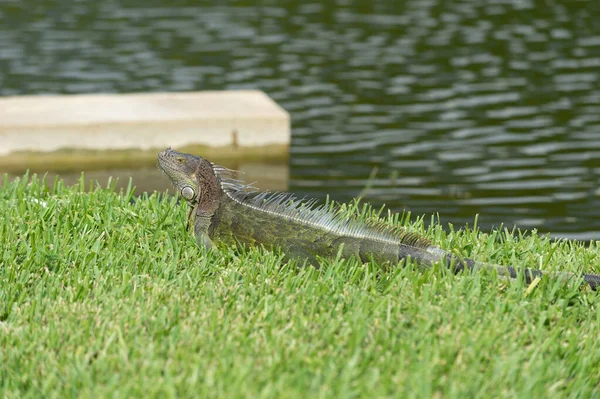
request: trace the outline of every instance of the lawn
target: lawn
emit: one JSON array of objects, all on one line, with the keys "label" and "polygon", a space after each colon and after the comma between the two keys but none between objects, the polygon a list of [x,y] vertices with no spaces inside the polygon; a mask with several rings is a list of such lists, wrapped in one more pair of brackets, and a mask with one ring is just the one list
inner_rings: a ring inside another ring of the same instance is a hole
[{"label": "lawn", "polygon": [[[220,248],[215,252],[200,250],[185,226],[186,205],[167,195],[135,196],[131,188],[121,192],[84,183],[68,188],[57,180],[51,189],[41,180],[26,176],[13,183],[6,179],[0,189],[0,364],[0,392],[3,397],[277,397],[439,397],[588,397],[600,395],[600,294],[574,284],[564,285],[544,279],[536,285],[482,273],[454,276],[440,268],[420,273],[410,265],[383,271],[376,265],[343,260],[324,261],[320,270],[281,264],[281,256],[261,249]],[[464,228],[456,229],[435,222],[425,229],[422,219],[388,216],[388,223],[401,223],[431,239],[438,246],[481,261],[534,267],[549,270],[600,272],[598,243],[582,244],[504,230],[485,232]]]}]

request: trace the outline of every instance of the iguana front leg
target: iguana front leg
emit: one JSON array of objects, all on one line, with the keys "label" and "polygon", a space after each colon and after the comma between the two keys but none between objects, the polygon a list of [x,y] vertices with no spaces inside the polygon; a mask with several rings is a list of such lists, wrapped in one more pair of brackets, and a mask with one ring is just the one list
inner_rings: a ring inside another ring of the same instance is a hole
[{"label": "iguana front leg", "polygon": [[203,233],[196,233],[196,240],[199,247],[203,247],[207,250],[211,250],[216,249],[216,247],[214,243],[207,234]]},{"label": "iguana front leg", "polygon": [[188,208],[187,216],[186,221],[186,230],[189,230],[190,226],[191,218],[193,214],[194,210],[194,207],[190,205]]},{"label": "iguana front leg", "polygon": [[211,217],[205,213],[197,209],[194,224],[194,232],[198,246],[207,248],[207,250],[216,249],[216,247],[214,243],[211,239],[208,234],[208,229],[210,225]]}]

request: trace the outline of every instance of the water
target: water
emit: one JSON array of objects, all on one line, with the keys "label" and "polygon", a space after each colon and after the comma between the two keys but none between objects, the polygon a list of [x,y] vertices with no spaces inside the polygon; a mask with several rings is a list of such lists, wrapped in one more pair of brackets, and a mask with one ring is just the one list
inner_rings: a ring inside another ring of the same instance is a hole
[{"label": "water", "polygon": [[[155,191],[175,193],[173,185],[163,172],[156,167],[142,166],[136,169],[122,168],[84,171],[83,177],[87,185],[91,182],[93,186],[108,187],[109,180],[117,191],[127,189],[130,179],[137,195],[146,192],[151,193]],[[256,182],[255,186],[261,190],[278,191],[287,191],[289,171],[288,165],[276,164],[261,164],[253,162],[238,162],[232,166],[236,172],[235,177],[249,183]],[[44,177],[48,185],[52,187],[57,177],[63,180],[66,185],[74,185],[80,182],[82,175],[81,171],[62,172],[47,171],[49,172],[33,171],[40,178]],[[8,174],[9,180],[20,177],[24,174],[12,172]]]},{"label": "water", "polygon": [[418,215],[438,213],[442,223],[472,224],[476,213],[483,230],[500,225],[551,232],[554,236],[583,239],[600,238],[600,23],[600,4],[596,0],[537,2],[525,0],[376,0],[371,2],[344,0],[298,4],[289,2],[212,1],[196,5],[183,1],[48,1],[34,3],[6,0],[0,3],[0,95],[63,93],[249,89],[263,90],[291,113],[293,133],[290,163],[289,189],[303,195],[333,198],[344,201],[362,193],[367,201]]}]

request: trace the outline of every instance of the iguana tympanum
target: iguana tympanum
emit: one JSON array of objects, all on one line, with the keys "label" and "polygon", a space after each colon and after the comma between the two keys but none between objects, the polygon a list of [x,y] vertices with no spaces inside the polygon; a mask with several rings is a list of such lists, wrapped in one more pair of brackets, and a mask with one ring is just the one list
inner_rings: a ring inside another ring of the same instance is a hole
[{"label": "iguana tympanum", "polygon": [[[438,261],[456,273],[463,270],[488,269],[495,270],[497,274],[515,278],[521,274],[529,282],[543,274],[540,270],[524,269],[519,273],[514,267],[482,264],[456,256],[430,244],[427,240],[412,233],[377,222],[364,222],[350,218],[326,205],[314,206],[315,200],[303,201],[287,193],[256,192],[252,187],[232,177],[232,171],[200,157],[175,151],[169,148],[158,154],[158,166],[165,172],[179,192],[189,205],[188,224],[193,227],[198,244],[212,249],[216,240],[232,245],[260,245],[272,249],[279,248],[287,258],[318,266],[318,257],[335,258],[340,252],[343,258],[354,257],[363,262],[373,261],[381,265],[396,264],[409,257],[421,267],[429,267]],[[600,275],[584,274],[581,278],[595,290],[600,284]],[[566,272],[551,276],[566,279],[574,277]]]}]

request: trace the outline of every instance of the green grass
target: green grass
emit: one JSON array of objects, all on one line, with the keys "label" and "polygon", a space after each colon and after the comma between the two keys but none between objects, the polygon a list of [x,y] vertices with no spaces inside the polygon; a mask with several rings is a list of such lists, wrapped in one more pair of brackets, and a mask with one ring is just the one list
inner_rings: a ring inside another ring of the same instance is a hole
[{"label": "green grass", "polygon": [[[15,182],[5,181],[0,190],[0,387],[1,397],[133,397],[490,397],[587,397],[600,395],[600,295],[574,285],[564,286],[545,279],[530,289],[523,281],[508,281],[497,276],[477,274],[453,276],[439,268],[421,274],[410,267],[381,271],[375,266],[340,260],[325,262],[320,270],[281,265],[279,256],[257,248],[243,251],[223,247],[218,253],[203,253],[184,227],[186,206],[169,197],[143,196],[132,201],[132,189],[117,194],[110,188],[87,187],[83,181],[75,187],[65,187],[59,180],[51,191],[40,180],[24,178]],[[540,267],[550,270],[599,272],[597,243],[585,248],[579,243],[551,241],[534,233],[524,236],[504,231],[485,233],[467,229],[458,231],[437,224],[425,229],[421,220],[399,219],[411,229],[421,232],[442,247],[482,261]]]}]

